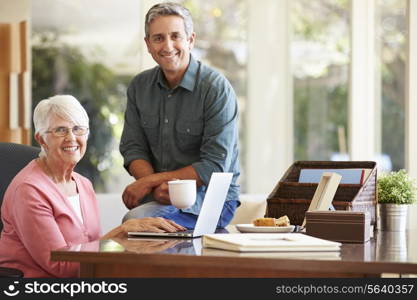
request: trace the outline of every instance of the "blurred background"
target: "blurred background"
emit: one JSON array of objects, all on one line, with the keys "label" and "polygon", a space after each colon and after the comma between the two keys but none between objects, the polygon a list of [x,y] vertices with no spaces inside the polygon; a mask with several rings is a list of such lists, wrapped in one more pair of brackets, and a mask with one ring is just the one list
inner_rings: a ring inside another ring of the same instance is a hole
[{"label": "blurred background", "polygon": [[[396,170],[407,167],[406,150],[406,114],[408,22],[408,0],[278,0],[180,0],[192,13],[197,40],[193,53],[198,59],[222,72],[232,84],[238,96],[240,114],[239,118],[241,175],[240,182],[243,193],[269,193],[290,165],[297,160],[376,160],[381,171]],[[144,41],[144,16],[149,8],[159,1],[143,0],[33,0],[28,2],[32,109],[40,100],[55,94],[72,94],[81,101],[90,116],[91,127],[88,151],[79,166],[92,181],[98,193],[119,193],[132,179],[122,167],[122,159],[118,149],[123,123],[127,85],[133,76],[155,64],[146,49]]]}]

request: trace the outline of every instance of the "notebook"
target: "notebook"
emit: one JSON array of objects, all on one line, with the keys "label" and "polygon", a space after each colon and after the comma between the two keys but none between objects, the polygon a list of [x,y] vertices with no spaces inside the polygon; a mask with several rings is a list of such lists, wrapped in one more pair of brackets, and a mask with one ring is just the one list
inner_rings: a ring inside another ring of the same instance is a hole
[{"label": "notebook", "polygon": [[341,243],[327,240],[300,233],[247,233],[243,234],[237,233],[231,233],[229,234],[212,234],[204,235],[202,239],[203,247],[242,252],[266,252],[279,251],[284,252],[295,251],[302,252],[317,251],[321,252],[330,251],[340,251]]},{"label": "notebook", "polygon": [[192,238],[199,237],[205,234],[212,234],[215,232],[229,188],[232,179],[233,173],[221,173],[213,172],[205,196],[197,221],[194,229],[185,231],[175,232],[174,233],[170,232],[157,233],[153,232],[128,232],[128,236],[138,236],[179,237]]}]

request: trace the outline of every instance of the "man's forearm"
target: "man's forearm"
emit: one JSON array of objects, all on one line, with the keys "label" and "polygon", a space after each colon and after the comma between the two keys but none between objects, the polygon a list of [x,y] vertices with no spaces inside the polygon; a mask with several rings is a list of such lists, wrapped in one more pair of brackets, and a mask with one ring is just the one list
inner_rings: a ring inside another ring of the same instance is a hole
[{"label": "man's forearm", "polygon": [[156,173],[150,174],[142,179],[146,182],[149,187],[156,187],[164,183],[165,182],[176,179],[195,179],[198,187],[199,186],[203,184],[203,183],[194,168],[190,165],[183,168],[172,171]]},{"label": "man's forearm", "polygon": [[197,186],[203,185],[203,183],[194,168],[190,165],[180,169],[165,172],[155,173],[153,167],[148,161],[144,160],[135,160],[130,163],[129,168],[129,173],[137,179],[144,178],[142,179],[146,181],[153,187],[158,186],[163,183],[175,179],[195,179],[197,182]]},{"label": "man's forearm", "polygon": [[131,162],[129,166],[129,171],[132,176],[136,179],[141,179],[139,178],[145,177],[154,173],[154,170],[151,164],[147,161],[142,159],[138,159]]},{"label": "man's forearm", "polygon": [[154,180],[158,181],[158,185],[163,183],[164,182],[175,179],[195,179],[197,182],[197,186],[199,186],[203,184],[198,174],[195,170],[191,165],[179,169],[165,172],[157,173],[152,174],[150,177],[153,177]]}]

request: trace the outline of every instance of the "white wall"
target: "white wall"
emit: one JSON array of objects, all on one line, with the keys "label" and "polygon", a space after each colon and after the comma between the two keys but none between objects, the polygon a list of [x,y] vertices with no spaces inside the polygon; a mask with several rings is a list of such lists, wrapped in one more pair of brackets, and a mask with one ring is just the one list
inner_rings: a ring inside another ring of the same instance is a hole
[{"label": "white wall", "polygon": [[0,0],[0,22],[5,23],[19,22],[27,19],[30,14],[30,0]]},{"label": "white wall", "polygon": [[[406,147],[405,151],[406,163],[406,167],[410,175],[417,180],[417,129],[417,84],[416,86],[417,79],[417,1],[413,0],[408,0],[408,38],[409,42],[407,51],[408,61],[406,68],[406,104],[405,115],[406,124],[405,128],[406,134],[406,139],[405,143]],[[417,205],[413,205],[409,217],[410,228],[417,229]]]},{"label": "white wall", "polygon": [[259,1],[248,0],[249,11],[248,46],[249,50],[248,67],[248,93],[246,113],[246,123],[245,128],[239,128],[245,131],[246,139],[244,147],[246,151],[245,163],[246,193],[270,193],[279,180],[292,163],[293,159],[293,125],[292,92],[289,52],[289,0],[262,0],[262,6]]},{"label": "white wall", "polygon": [[128,210],[124,205],[121,197],[121,193],[117,193],[113,194],[96,194],[99,206],[100,216],[100,223],[103,235],[112,229],[116,227],[121,224],[122,219]]}]

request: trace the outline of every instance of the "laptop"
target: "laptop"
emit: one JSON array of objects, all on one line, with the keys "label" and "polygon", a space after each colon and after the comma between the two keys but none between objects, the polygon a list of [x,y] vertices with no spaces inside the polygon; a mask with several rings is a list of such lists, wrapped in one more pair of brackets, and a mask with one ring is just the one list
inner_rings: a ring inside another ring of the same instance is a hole
[{"label": "laptop", "polygon": [[179,232],[165,232],[161,233],[149,232],[128,232],[128,236],[147,236],[170,237],[177,237],[192,238],[199,237],[205,234],[212,234],[215,232],[230,185],[234,173],[223,173],[213,172],[205,196],[194,230],[181,231]]}]

